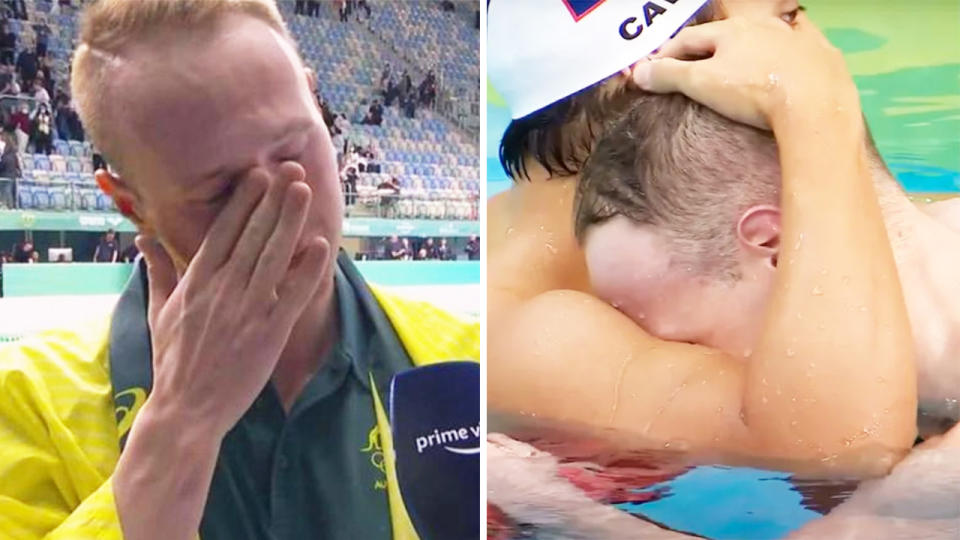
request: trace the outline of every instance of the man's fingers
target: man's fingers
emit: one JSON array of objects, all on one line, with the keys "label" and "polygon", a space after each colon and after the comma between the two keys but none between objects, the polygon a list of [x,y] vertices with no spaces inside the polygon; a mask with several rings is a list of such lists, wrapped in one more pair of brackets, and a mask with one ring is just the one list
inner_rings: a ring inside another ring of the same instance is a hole
[{"label": "man's fingers", "polygon": [[155,239],[146,235],[138,235],[135,240],[135,244],[143,255],[147,265],[149,288],[149,307],[148,320],[151,325],[156,324],[157,316],[177,285],[177,277],[175,268],[172,261],[166,251],[159,242]]},{"label": "man's fingers", "polygon": [[313,296],[331,266],[331,246],[325,238],[317,236],[310,239],[302,251],[295,257],[284,278],[276,290],[278,298],[269,317],[273,328],[291,328]]},{"label": "man's fingers", "polygon": [[680,92],[697,101],[696,97],[689,92],[699,93],[699,89],[695,88],[691,81],[694,70],[702,68],[703,61],[686,61],[669,58],[646,60],[639,62],[634,66],[632,76],[634,83],[642,90],[654,93],[669,93]]},{"label": "man's fingers", "polygon": [[239,181],[230,199],[218,215],[208,230],[202,243],[189,268],[185,277],[195,274],[205,279],[227,262],[251,214],[263,196],[269,184],[269,178],[265,170],[256,169]]},{"label": "man's fingers", "polygon": [[270,186],[265,197],[261,201],[250,217],[234,249],[229,261],[230,275],[235,279],[241,281],[243,286],[247,285],[267,242],[277,225],[286,196],[288,187],[295,181],[302,180],[305,175],[302,167],[297,164],[289,164],[284,163],[270,180]]},{"label": "man's fingers", "polygon": [[716,50],[718,41],[726,27],[722,20],[717,22],[685,27],[679,31],[675,37],[666,42],[652,58],[660,59],[665,58],[672,58],[684,60],[705,58],[713,55]]},{"label": "man's fingers", "polygon": [[302,229],[306,220],[311,199],[310,188],[303,182],[295,182],[287,188],[279,219],[257,263],[250,280],[247,297],[251,302],[260,303],[268,301],[290,266],[294,251],[300,242]]}]

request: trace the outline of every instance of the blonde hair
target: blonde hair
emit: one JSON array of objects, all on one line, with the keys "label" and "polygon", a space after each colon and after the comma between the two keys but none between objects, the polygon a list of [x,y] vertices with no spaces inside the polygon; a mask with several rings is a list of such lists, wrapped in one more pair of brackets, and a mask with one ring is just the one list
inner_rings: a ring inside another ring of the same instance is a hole
[{"label": "blonde hair", "polygon": [[277,7],[275,0],[98,0],[85,9],[80,26],[79,43],[72,60],[71,81],[71,92],[81,120],[94,145],[108,158],[115,167],[120,165],[115,144],[118,137],[109,133],[106,120],[110,115],[107,108],[109,104],[111,71],[127,47],[165,29],[192,30],[210,26],[229,14],[246,14],[266,23],[290,42],[296,50],[296,45]]}]

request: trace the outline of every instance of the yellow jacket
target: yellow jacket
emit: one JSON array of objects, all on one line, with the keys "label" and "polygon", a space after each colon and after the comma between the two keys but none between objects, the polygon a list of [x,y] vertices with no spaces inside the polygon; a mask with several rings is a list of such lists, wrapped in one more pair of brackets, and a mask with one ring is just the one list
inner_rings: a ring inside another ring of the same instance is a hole
[{"label": "yellow jacket", "polygon": [[[115,410],[109,367],[109,319],[72,331],[51,331],[0,348],[0,539],[89,539],[116,540],[123,539],[110,480],[119,458],[119,437],[128,429],[137,411]],[[371,288],[416,366],[454,359],[479,361],[479,323],[463,321],[427,303],[411,301]],[[387,475],[387,488],[394,539],[417,539],[399,492],[393,458],[391,430],[377,392],[373,393]],[[124,412],[122,425],[118,428],[116,414]]]}]

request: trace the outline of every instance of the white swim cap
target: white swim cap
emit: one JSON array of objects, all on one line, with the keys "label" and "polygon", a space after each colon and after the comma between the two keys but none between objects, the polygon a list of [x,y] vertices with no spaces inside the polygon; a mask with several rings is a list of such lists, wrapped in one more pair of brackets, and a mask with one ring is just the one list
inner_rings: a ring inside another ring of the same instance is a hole
[{"label": "white swim cap", "polygon": [[694,16],[708,0],[491,0],[488,9],[487,70],[490,81],[507,103],[513,118],[523,117],[602,80],[629,66],[658,48]]}]

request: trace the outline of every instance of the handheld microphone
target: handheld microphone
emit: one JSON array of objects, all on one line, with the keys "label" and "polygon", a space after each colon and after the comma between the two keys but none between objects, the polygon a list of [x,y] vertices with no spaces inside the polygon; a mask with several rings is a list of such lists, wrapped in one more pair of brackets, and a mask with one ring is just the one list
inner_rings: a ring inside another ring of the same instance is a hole
[{"label": "handheld microphone", "polygon": [[400,373],[392,379],[390,394],[390,411],[399,487],[414,528],[424,540],[480,539],[480,367],[476,362],[447,362],[422,367]]}]

